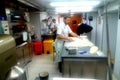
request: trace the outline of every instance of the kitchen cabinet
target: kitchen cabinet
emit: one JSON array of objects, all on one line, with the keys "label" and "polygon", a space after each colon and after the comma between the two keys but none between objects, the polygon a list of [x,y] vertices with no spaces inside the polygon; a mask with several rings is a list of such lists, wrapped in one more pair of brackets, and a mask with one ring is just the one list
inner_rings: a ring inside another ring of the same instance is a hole
[{"label": "kitchen cabinet", "polygon": [[18,65],[21,67],[23,67],[32,60],[33,52],[33,47],[32,43],[26,42],[24,42],[24,43],[18,46],[17,45],[16,52],[18,61]]},{"label": "kitchen cabinet", "polygon": [[24,51],[22,46],[18,47],[17,47],[16,51],[17,55],[17,58],[19,65],[23,65],[24,64],[24,60],[23,56],[24,54],[23,53]]},{"label": "kitchen cabinet", "polygon": [[10,32],[11,35],[15,38],[16,44],[17,45],[19,45],[23,43],[24,42],[23,35],[24,37],[23,33],[26,32],[27,33],[26,38],[27,38],[26,41],[28,40],[28,31],[27,26],[28,28],[27,23],[27,21],[25,19],[24,15],[25,15],[23,11],[23,13],[19,13],[13,12],[11,14],[10,12],[9,18]]},{"label": "kitchen cabinet", "polygon": [[[7,1],[6,4],[7,7],[5,8],[7,9],[11,12],[7,14],[6,14],[9,26],[10,32],[10,36],[11,34],[14,38],[16,42],[16,51],[18,62],[20,64],[17,64],[21,67],[24,67],[26,64],[32,60],[33,48],[31,40],[31,32],[29,28],[30,28],[30,25],[31,27],[29,20],[30,22],[29,17],[29,13],[27,8],[22,6],[23,5],[16,5],[18,4],[11,1]],[[13,5],[8,4],[10,3],[13,3]]]},{"label": "kitchen cabinet", "polygon": [[10,14],[7,14],[7,16],[10,32],[10,36],[11,34],[14,38],[16,42],[16,51],[18,63],[19,68],[20,67],[25,67],[25,65],[26,65],[32,60],[33,52],[33,45],[30,39],[31,39],[31,33],[30,29],[29,29],[31,25],[30,26],[29,19],[29,13],[23,10],[13,10],[15,9],[11,10]]},{"label": "kitchen cabinet", "polygon": [[32,43],[27,43],[24,48],[24,56],[25,60],[24,58],[25,62],[24,60],[25,64],[26,64],[32,60],[33,52],[33,47]]}]

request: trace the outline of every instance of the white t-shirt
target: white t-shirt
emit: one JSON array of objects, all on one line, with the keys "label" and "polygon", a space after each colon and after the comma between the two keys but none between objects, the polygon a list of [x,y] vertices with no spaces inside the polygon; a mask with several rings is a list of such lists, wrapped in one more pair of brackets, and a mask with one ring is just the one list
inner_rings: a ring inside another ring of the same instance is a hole
[{"label": "white t-shirt", "polygon": [[[60,62],[61,60],[61,54],[63,53],[62,50],[63,52],[64,39],[59,39],[57,37],[54,43],[56,53],[55,56],[55,60],[56,62]],[[63,23],[64,24],[60,24],[57,28],[57,34],[59,34],[67,37],[69,34],[69,33],[73,32],[72,31],[69,26],[70,25],[66,25]]]},{"label": "white t-shirt", "polygon": [[70,25],[66,25],[63,23],[64,24],[60,24],[57,28],[57,34],[60,34],[64,36],[68,36],[70,32],[71,34],[72,31],[69,26]]}]

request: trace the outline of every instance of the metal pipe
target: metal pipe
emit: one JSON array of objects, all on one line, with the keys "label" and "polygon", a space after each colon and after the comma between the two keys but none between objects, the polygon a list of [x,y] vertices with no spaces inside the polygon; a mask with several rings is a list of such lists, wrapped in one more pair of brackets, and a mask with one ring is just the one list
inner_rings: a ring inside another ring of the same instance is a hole
[{"label": "metal pipe", "polygon": [[110,47],[109,43],[110,45],[109,40],[109,32],[108,21],[108,17],[107,13],[108,15],[107,10],[108,2],[105,6],[105,10],[106,22],[106,35],[107,39],[106,37],[107,43],[107,50],[108,62],[108,66],[109,76],[109,80],[112,80],[112,74],[111,61],[111,54]]}]

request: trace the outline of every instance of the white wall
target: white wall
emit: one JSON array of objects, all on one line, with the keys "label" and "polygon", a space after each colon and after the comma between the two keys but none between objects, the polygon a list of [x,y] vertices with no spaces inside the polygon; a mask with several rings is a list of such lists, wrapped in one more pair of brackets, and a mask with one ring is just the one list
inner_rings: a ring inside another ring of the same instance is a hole
[{"label": "white wall", "polygon": [[48,26],[49,22],[45,21],[42,21],[46,19],[47,21],[50,16],[51,16],[51,17],[56,19],[58,23],[58,15],[54,14],[55,15],[51,14],[47,13],[49,12],[33,12],[35,13],[30,13],[31,23],[32,24],[35,26],[34,30],[36,35],[37,35],[39,40],[40,39],[42,38],[40,36],[45,33],[50,32],[48,30]]},{"label": "white wall", "polygon": [[[120,35],[119,37],[120,31],[120,18],[118,23],[118,13],[116,12],[113,13],[108,13],[108,19],[109,35],[109,41],[111,42],[109,42],[111,54],[111,58],[115,59],[115,63],[114,70],[115,76],[116,74],[118,78],[119,77],[120,80],[120,46],[119,48],[120,42]],[[98,15],[97,14],[92,16],[95,18],[93,18],[93,22],[91,22],[91,24],[93,27],[93,29],[91,37],[91,41],[97,46],[100,48],[101,46],[101,51],[102,49],[103,53],[107,54],[107,41],[106,26],[106,16],[107,15],[103,14],[101,20],[102,18],[101,22],[103,19],[103,26],[98,25],[98,21],[100,20],[97,20]],[[90,15],[92,15],[91,13]]]},{"label": "white wall", "polygon": [[97,21],[97,13],[88,13],[88,16],[93,16],[93,21],[90,21],[90,25],[94,28],[93,29],[91,32],[91,38],[90,38],[93,43],[95,44],[96,42],[96,33]]},{"label": "white wall", "polygon": [[[120,41],[120,35],[119,37],[120,31],[120,18],[118,22],[118,13],[117,12],[115,13],[115,11],[117,11],[119,6],[120,0],[115,0],[115,2],[113,2],[109,4],[108,4],[107,8],[108,14],[108,20],[109,34],[109,38],[110,42],[109,46],[110,44],[111,57],[115,59],[114,73],[118,76],[116,77],[119,77],[119,79],[117,80],[120,80],[120,58],[119,59],[120,55],[120,47],[119,49]],[[105,13],[105,9],[102,13],[104,18],[103,21],[104,19],[103,30],[103,38],[102,47],[102,51],[105,53],[107,53],[107,43],[106,38],[107,40],[106,30],[106,26]],[[110,13],[110,12],[114,12],[114,13]]]},{"label": "white wall", "polygon": [[110,46],[111,54],[111,58],[113,58],[114,60],[115,55],[116,45],[117,31],[118,25],[117,27],[118,21],[117,17],[118,19],[118,14],[116,13],[112,13],[108,15],[108,19],[109,33]]},{"label": "white wall", "polygon": [[40,23],[40,13],[38,12],[33,12],[35,13],[30,13],[30,23],[34,26],[34,30],[36,37],[37,35],[37,40],[41,40],[41,36],[40,38],[41,35],[40,30],[41,32]]},{"label": "white wall", "polygon": [[103,18],[103,34],[102,39],[103,37],[102,41],[102,45],[101,49],[106,55],[107,53],[107,40],[106,27],[106,17],[104,13]]},{"label": "white wall", "polygon": [[47,19],[48,17],[48,16],[47,12],[40,12],[40,21],[44,20],[42,19]]},{"label": "white wall", "polygon": [[48,13],[46,12],[40,12],[40,22],[41,32],[40,30],[41,35],[42,35],[48,32],[48,22],[46,21],[42,21],[46,19],[47,21],[48,17]]},{"label": "white wall", "polygon": [[103,26],[104,28],[103,24],[104,20],[103,21],[104,17],[100,15],[98,16],[97,17],[97,21],[96,34],[96,44],[99,48],[99,50],[102,50],[103,37]]},{"label": "white wall", "polygon": [[[118,14],[116,13],[108,13],[108,27],[109,31],[108,29],[109,34],[108,32],[109,36],[109,45],[111,53],[111,58],[113,58],[114,59],[116,47],[116,41],[117,29],[117,25],[118,19],[117,21]],[[106,24],[105,13],[104,16],[104,23],[103,34],[103,38],[102,51],[105,53],[107,53],[107,39],[106,28]]]},{"label": "white wall", "polygon": [[[91,33],[91,40],[95,45],[99,47],[100,51],[101,49],[106,55],[107,51],[107,41],[106,26],[106,16],[104,13],[103,15],[98,17],[98,14],[96,13],[89,13],[89,15],[93,16],[93,21],[90,22],[90,23],[93,28],[92,32]],[[109,34],[109,44],[110,42],[109,46],[110,44],[111,57],[114,59],[116,47],[116,42],[117,28],[118,21],[117,17],[118,19],[118,15],[115,11],[114,13],[110,13],[106,14],[108,15],[108,20]]]},{"label": "white wall", "polygon": [[[120,78],[120,19],[118,19],[118,25],[117,34],[116,47],[115,60],[114,72],[115,74],[118,78],[119,80]],[[119,14],[119,16],[120,16],[120,15]]]}]

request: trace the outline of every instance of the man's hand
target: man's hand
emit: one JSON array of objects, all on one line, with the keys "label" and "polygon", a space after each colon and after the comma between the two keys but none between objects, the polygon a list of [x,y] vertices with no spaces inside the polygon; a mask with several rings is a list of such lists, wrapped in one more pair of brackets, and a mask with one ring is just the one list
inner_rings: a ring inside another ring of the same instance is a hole
[{"label": "man's hand", "polygon": [[70,35],[74,37],[78,37],[76,38],[82,39],[80,36],[73,32],[71,32]]},{"label": "man's hand", "polygon": [[71,37],[67,37],[68,42],[69,41],[73,41],[73,40]]},{"label": "man's hand", "polygon": [[77,38],[82,39],[82,37],[78,36],[77,37]]}]

